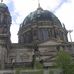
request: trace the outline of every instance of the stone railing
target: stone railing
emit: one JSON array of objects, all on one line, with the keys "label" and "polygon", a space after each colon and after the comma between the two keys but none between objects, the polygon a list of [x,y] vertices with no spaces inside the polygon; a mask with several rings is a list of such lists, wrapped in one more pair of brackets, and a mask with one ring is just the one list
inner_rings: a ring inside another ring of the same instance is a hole
[{"label": "stone railing", "polygon": [[0,70],[0,74],[15,74],[15,71],[11,70]]},{"label": "stone railing", "polygon": [[19,72],[19,69],[16,73],[16,70],[0,70],[0,74],[60,74],[62,71],[59,69],[42,69],[38,70],[36,69],[34,70],[20,70]]}]

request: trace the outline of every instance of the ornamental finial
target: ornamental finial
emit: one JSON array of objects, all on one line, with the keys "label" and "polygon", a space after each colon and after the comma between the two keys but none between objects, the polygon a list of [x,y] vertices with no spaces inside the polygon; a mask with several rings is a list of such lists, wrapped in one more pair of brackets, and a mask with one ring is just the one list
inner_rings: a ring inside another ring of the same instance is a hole
[{"label": "ornamental finial", "polygon": [[38,8],[40,8],[40,0],[38,0]]},{"label": "ornamental finial", "polygon": [[1,4],[3,1],[4,0],[1,0]]}]

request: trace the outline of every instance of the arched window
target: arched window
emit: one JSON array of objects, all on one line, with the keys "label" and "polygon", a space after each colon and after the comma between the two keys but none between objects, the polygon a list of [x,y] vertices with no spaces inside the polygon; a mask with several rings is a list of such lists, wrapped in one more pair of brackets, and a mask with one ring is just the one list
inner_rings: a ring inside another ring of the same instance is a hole
[{"label": "arched window", "polygon": [[43,40],[43,36],[42,31],[40,28],[38,31],[38,38],[40,41]]},{"label": "arched window", "polygon": [[27,32],[26,32],[24,36],[24,43],[31,43],[33,41],[33,37],[31,31]]},{"label": "arched window", "polygon": [[49,39],[49,33],[47,28],[42,28],[44,29],[39,29],[38,34],[38,36],[39,40],[43,40],[44,41],[48,39]]},{"label": "arched window", "polygon": [[45,40],[49,39],[49,36],[48,29],[44,28],[46,29],[42,29],[43,37],[44,41]]}]

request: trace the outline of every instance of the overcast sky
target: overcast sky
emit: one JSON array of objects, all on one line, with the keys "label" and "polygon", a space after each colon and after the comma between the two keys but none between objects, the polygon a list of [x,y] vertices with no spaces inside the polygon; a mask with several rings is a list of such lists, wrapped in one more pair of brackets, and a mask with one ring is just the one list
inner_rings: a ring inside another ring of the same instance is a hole
[{"label": "overcast sky", "polygon": [[[37,9],[38,5],[38,0],[4,0],[4,3],[7,4],[8,7],[12,17],[11,32],[11,38],[12,42],[18,42],[18,36],[17,35],[19,28],[20,23],[22,23],[22,22],[28,14],[32,12]],[[40,4],[43,9],[48,10],[52,12],[58,17],[62,24],[63,23],[64,23],[66,27],[67,30],[73,30],[72,34],[71,32],[72,40],[73,42],[74,40],[74,0],[40,0]],[[70,39],[69,40],[70,42]]]}]

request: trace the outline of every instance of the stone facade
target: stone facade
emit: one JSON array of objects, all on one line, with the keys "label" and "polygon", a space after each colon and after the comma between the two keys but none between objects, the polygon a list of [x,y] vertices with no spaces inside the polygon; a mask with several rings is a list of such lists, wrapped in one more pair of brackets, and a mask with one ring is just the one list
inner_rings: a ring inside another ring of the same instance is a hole
[{"label": "stone facade", "polygon": [[1,69],[13,69],[14,67],[18,68],[19,67],[32,67],[33,65],[34,60],[35,60],[43,64],[44,67],[49,67],[53,66],[53,64],[55,60],[56,55],[57,53],[61,48],[65,50],[65,51],[70,53],[73,54],[72,52],[74,52],[73,47],[74,47],[74,43],[72,43],[68,42],[67,33],[68,33],[64,25],[62,25],[56,16],[52,13],[47,10],[44,10],[40,7],[35,11],[28,15],[20,26],[19,32],[18,33],[19,43],[11,43],[10,38],[10,30],[11,20],[12,22],[11,18],[8,8],[4,3],[0,3],[0,65]]}]

